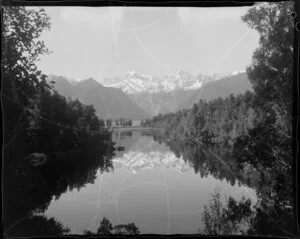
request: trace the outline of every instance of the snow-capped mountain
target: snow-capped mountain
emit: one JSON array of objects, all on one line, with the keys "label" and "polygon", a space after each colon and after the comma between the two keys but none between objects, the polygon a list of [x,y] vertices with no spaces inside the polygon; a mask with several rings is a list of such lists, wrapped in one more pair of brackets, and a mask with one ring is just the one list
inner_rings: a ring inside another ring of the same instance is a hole
[{"label": "snow-capped mountain", "polygon": [[86,79],[81,81],[70,83],[70,79],[62,76],[49,75],[48,82],[54,81],[53,87],[57,92],[63,96],[67,97],[76,98],[84,104],[93,105],[95,110],[98,117],[102,119],[116,119],[121,117],[133,119],[143,119],[149,117],[149,114],[146,112],[130,99],[131,98],[120,89],[108,87],[105,87],[97,81],[92,78]]},{"label": "snow-capped mountain", "polygon": [[123,156],[118,158],[114,158],[113,161],[114,168],[125,168],[129,172],[135,174],[142,170],[151,169],[158,167],[172,168],[181,173],[185,172],[193,168],[181,158],[177,158],[174,153],[170,152],[151,151],[151,152],[127,151]]},{"label": "snow-capped mountain", "polygon": [[231,76],[240,73],[236,71],[232,73],[216,74],[212,74],[208,75],[200,74],[196,76],[182,70],[180,70],[173,74],[167,75],[161,78],[153,76],[147,75],[143,75],[139,74],[134,71],[127,72],[123,77],[115,77],[111,79],[101,79],[100,82],[103,85],[107,87],[112,87],[121,89],[125,93],[129,94],[146,93],[144,92],[150,93],[171,92],[177,90],[193,90],[201,88],[205,83],[221,79],[225,77]]}]

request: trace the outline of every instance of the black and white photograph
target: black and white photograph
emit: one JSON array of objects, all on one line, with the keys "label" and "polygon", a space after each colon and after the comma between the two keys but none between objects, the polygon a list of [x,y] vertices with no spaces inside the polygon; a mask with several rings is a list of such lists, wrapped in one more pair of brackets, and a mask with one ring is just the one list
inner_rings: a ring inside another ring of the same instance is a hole
[{"label": "black and white photograph", "polygon": [[1,103],[3,124],[2,165],[2,223],[4,238],[60,236],[194,235],[205,236],[273,236],[291,238],[299,236],[296,208],[294,138],[295,106],[295,71],[296,35],[295,18],[299,19],[293,0],[278,2],[256,2],[238,6],[137,6],[81,6],[1,5],[2,16]]}]

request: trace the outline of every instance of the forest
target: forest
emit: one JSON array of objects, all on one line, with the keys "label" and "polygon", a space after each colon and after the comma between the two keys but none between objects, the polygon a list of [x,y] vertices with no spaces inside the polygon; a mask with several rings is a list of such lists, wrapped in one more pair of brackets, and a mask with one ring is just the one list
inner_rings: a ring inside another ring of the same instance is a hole
[{"label": "forest", "polygon": [[[254,234],[268,234],[268,231],[276,232],[280,235],[289,235],[293,227],[293,189],[292,176],[293,153],[292,142],[293,88],[293,46],[294,37],[293,20],[290,14],[293,9],[293,2],[281,2],[279,3],[271,3],[262,7],[252,8],[242,17],[242,21],[246,23],[251,28],[257,30],[260,35],[259,46],[253,54],[251,65],[247,69],[247,73],[253,88],[253,92],[247,92],[242,95],[231,95],[224,99],[219,98],[209,101],[199,100],[192,108],[164,115],[159,114],[151,119],[142,122],[143,126],[148,126],[158,128],[162,138],[168,139],[178,146],[174,147],[180,155],[180,148],[187,154],[197,154],[188,158],[199,158],[199,145],[225,145],[234,157],[237,165],[236,170],[244,173],[251,168],[260,174],[255,184],[259,191],[259,205],[252,221],[252,228],[247,233]],[[233,165],[234,161],[227,161],[225,155],[216,153],[219,158],[224,158],[228,165]],[[219,230],[211,232],[214,234],[225,233]],[[187,146],[179,148],[179,144]],[[200,163],[195,159],[196,165]]]},{"label": "forest", "polygon": [[70,231],[59,222],[52,218],[48,218],[40,215],[48,206],[53,195],[57,198],[66,191],[75,188],[79,189],[85,184],[94,180],[98,169],[106,171],[112,170],[111,158],[115,149],[111,140],[111,133],[104,128],[104,121],[98,118],[92,105],[84,105],[76,99],[67,99],[54,91],[52,86],[53,82],[48,83],[47,76],[37,69],[36,62],[40,59],[41,55],[51,53],[40,38],[42,32],[50,29],[50,21],[43,8],[11,7],[2,8],[4,23],[2,33],[2,81],[1,90],[4,140],[3,149],[3,161],[4,175],[3,179],[4,205],[3,224],[6,236],[23,236],[60,235]]},{"label": "forest", "polygon": [[142,125],[161,129],[163,134],[167,135],[171,138],[189,139],[198,140],[205,143],[214,143],[223,142],[232,143],[239,136],[244,135],[257,124],[263,116],[263,112],[254,108],[254,94],[248,91],[243,95],[236,96],[232,95],[225,99],[219,98],[208,102],[204,100],[200,100],[198,104],[194,104],[192,109],[179,111],[175,113],[171,113],[163,115],[160,114],[152,119],[143,121]]},{"label": "forest", "polygon": [[[241,214],[246,216],[250,224],[247,234],[256,235],[266,235],[273,234],[285,236],[296,234],[295,224],[292,177],[293,151],[292,145],[293,99],[293,46],[294,36],[293,19],[289,16],[293,9],[293,2],[279,2],[265,5],[259,8],[252,8],[241,18],[249,27],[258,31],[260,37],[259,46],[253,54],[252,63],[246,70],[254,91],[209,101],[199,100],[192,108],[154,117],[143,121],[141,126],[157,128],[160,132],[155,139],[159,141],[166,141],[176,155],[186,155],[186,159],[191,162],[196,173],[203,177],[206,169],[218,178],[228,180],[233,186],[236,177],[246,184],[256,188],[259,201],[254,209],[250,209],[250,201],[244,200],[238,203],[229,198],[227,208],[222,208],[223,216],[216,218],[216,206],[221,207],[217,193],[214,197],[211,205],[205,208],[203,219],[205,227],[199,231],[204,234],[229,234],[228,228],[238,231],[236,223],[242,221]],[[113,125],[111,120],[104,121],[98,118],[92,105],[85,105],[76,99],[67,99],[53,90],[52,82],[48,83],[47,76],[37,69],[36,63],[42,55],[51,53],[40,39],[42,32],[51,29],[49,18],[43,8],[5,7],[3,11],[2,50],[2,82],[1,91],[4,135],[3,152],[4,180],[3,184],[4,204],[4,226],[6,235],[23,236],[30,232],[35,232],[37,236],[44,235],[62,235],[70,230],[54,219],[41,216],[48,206],[53,195],[57,198],[67,190],[80,189],[87,183],[92,183],[99,168],[101,172],[113,170],[112,157],[115,151],[110,132],[104,127]],[[101,222],[97,233],[121,233],[138,234],[139,230],[134,224],[113,226],[105,217]],[[219,161],[215,162],[214,154],[223,159],[224,164],[235,169],[231,172]],[[131,120],[119,119],[118,125],[132,126]],[[61,156],[72,152],[76,154],[60,160]],[[20,218],[24,219],[21,224],[16,224]],[[12,227],[19,233],[11,233]],[[220,226],[225,220],[226,226]],[[86,230],[87,235],[94,234]],[[21,231],[29,227],[27,232]],[[39,170],[34,165],[40,165]]]},{"label": "forest", "polygon": [[[98,118],[92,105],[85,105],[77,100],[67,99],[52,89],[53,85],[49,84],[46,80],[47,76],[37,69],[36,62],[42,54],[50,53],[43,42],[39,40],[40,34],[45,30],[50,29],[49,19],[43,9],[35,10],[29,10],[24,7],[11,7],[3,9],[5,24],[2,34],[4,40],[3,44],[2,67],[3,76],[2,90],[4,129],[4,148],[9,147],[11,142],[13,142],[18,134],[25,133],[30,136],[30,140],[34,151],[40,152],[46,154],[52,152],[57,152],[71,150],[78,148],[80,144],[84,144],[88,136],[93,135],[104,135],[108,136],[108,132],[104,128],[104,121]],[[27,24],[30,22],[34,24]]]}]

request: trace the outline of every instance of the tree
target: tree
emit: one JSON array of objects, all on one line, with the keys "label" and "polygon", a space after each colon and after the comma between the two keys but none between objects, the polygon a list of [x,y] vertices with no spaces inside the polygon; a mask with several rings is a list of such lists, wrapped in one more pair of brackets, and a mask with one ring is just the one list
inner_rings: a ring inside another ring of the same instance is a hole
[{"label": "tree", "polygon": [[21,6],[10,6],[3,8],[3,13],[2,50],[2,92],[4,117],[5,131],[5,135],[9,134],[10,130],[13,133],[20,123],[24,121],[25,116],[34,120],[36,119],[36,113],[38,113],[37,100],[38,102],[38,93],[47,87],[51,87],[46,82],[46,75],[42,74],[36,67],[36,63],[41,55],[49,53],[48,49],[45,46],[43,41],[39,40],[41,33],[45,30],[50,30],[50,25],[49,18],[46,14],[44,9],[38,8],[31,9]]},{"label": "tree", "polygon": [[98,234],[103,235],[113,235],[111,234],[120,235],[136,235],[140,233],[139,229],[138,228],[134,223],[124,224],[120,224],[113,226],[109,219],[108,219],[105,217],[104,217],[101,222],[96,234],[88,230],[84,230],[84,235],[94,235]]},{"label": "tree", "polygon": [[86,117],[80,117],[77,121],[78,128],[81,130],[86,130],[88,125],[88,123],[85,118]]},{"label": "tree", "polygon": [[128,127],[129,126],[132,126],[132,120],[130,118],[127,122]]},{"label": "tree", "polygon": [[106,121],[106,125],[107,127],[111,127],[112,125],[112,120],[111,119],[107,119]]},{"label": "tree", "polygon": [[194,103],[192,110],[193,114],[196,115],[198,111],[198,104]]},{"label": "tree", "polygon": [[105,235],[112,234],[113,227],[111,222],[105,217],[104,217],[102,221],[101,220],[100,225],[97,231],[97,234],[103,234]]},{"label": "tree", "polygon": [[216,191],[212,196],[212,200],[210,200],[209,206],[204,206],[204,211],[202,214],[203,229],[198,231],[201,233],[211,235],[220,235],[237,234],[246,233],[243,231],[243,227],[248,226],[253,213],[251,209],[251,200],[243,197],[241,201],[237,202],[230,196],[228,200],[226,206],[223,206],[220,198],[220,193]]},{"label": "tree", "polygon": [[15,229],[13,233],[13,235],[9,235],[9,237],[34,237],[51,236],[55,236],[64,235],[70,233],[70,229],[54,218],[53,217],[49,218],[43,215],[30,215],[30,216],[26,218],[19,224],[17,224]]},{"label": "tree", "polygon": [[251,28],[257,30],[260,35],[259,46],[254,53],[252,63],[247,69],[248,77],[252,84],[258,105],[262,107],[276,117],[277,122],[281,125],[288,137],[291,137],[292,96],[293,66],[293,20],[290,14],[293,9],[293,1],[282,2],[263,4],[257,4],[246,13],[242,18]]},{"label": "tree", "polygon": [[249,10],[246,15],[242,17],[242,20],[247,23],[250,27],[255,29],[259,32],[260,36],[259,48],[254,52],[252,64],[247,70],[248,75],[254,89],[254,100],[259,110],[266,114],[259,126],[265,130],[258,132],[259,135],[264,135],[262,143],[255,141],[255,147],[260,148],[265,144],[268,144],[265,152],[269,156],[265,156],[262,160],[268,159],[272,164],[273,170],[277,175],[284,174],[288,177],[292,174],[291,170],[292,154],[292,143],[291,139],[292,133],[292,115],[293,59],[293,20],[290,14],[293,10],[293,2],[283,2],[263,4],[259,4]]},{"label": "tree", "polygon": [[140,233],[140,232],[137,226],[133,223],[128,223],[130,224],[122,224],[114,226],[114,232],[115,230],[114,234],[129,235],[136,235]]},{"label": "tree", "polygon": [[40,55],[49,53],[48,49],[45,46],[43,41],[38,40],[42,32],[50,29],[50,25],[49,18],[46,14],[44,9],[29,9],[25,7],[8,7],[3,7],[3,14],[4,26],[2,34],[3,40],[2,70],[5,78],[8,78],[11,82],[15,96],[15,100],[20,99],[23,104],[26,100],[39,89],[43,89],[47,85],[45,80],[46,76],[41,73],[37,68],[35,63],[39,60]]},{"label": "tree", "polygon": [[101,127],[103,126],[99,119],[94,115],[91,117],[91,119],[89,123],[91,132],[92,131],[98,131],[100,128]]}]

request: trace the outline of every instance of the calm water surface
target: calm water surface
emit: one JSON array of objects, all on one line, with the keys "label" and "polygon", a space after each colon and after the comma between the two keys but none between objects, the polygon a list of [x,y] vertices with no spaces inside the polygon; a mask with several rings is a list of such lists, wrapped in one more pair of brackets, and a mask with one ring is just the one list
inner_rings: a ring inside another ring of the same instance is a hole
[{"label": "calm water surface", "polygon": [[97,173],[97,177],[94,183],[87,184],[79,190],[69,190],[56,200],[53,198],[45,214],[58,220],[71,229],[70,234],[82,234],[84,230],[96,231],[103,217],[109,218],[113,225],[135,222],[141,233],[173,234],[178,233],[196,233],[201,224],[201,214],[211,198],[212,192],[219,191],[223,202],[230,196],[239,201],[243,196],[256,202],[256,195],[255,190],[242,185],[237,181],[231,183],[225,179],[221,180],[214,177],[208,171],[203,178],[194,169],[192,165],[181,156],[177,157],[165,143],[155,142],[152,136],[146,136],[139,132],[114,133],[113,140],[117,146],[125,146],[125,151],[117,151],[113,159],[113,165],[114,169],[109,172]]}]

